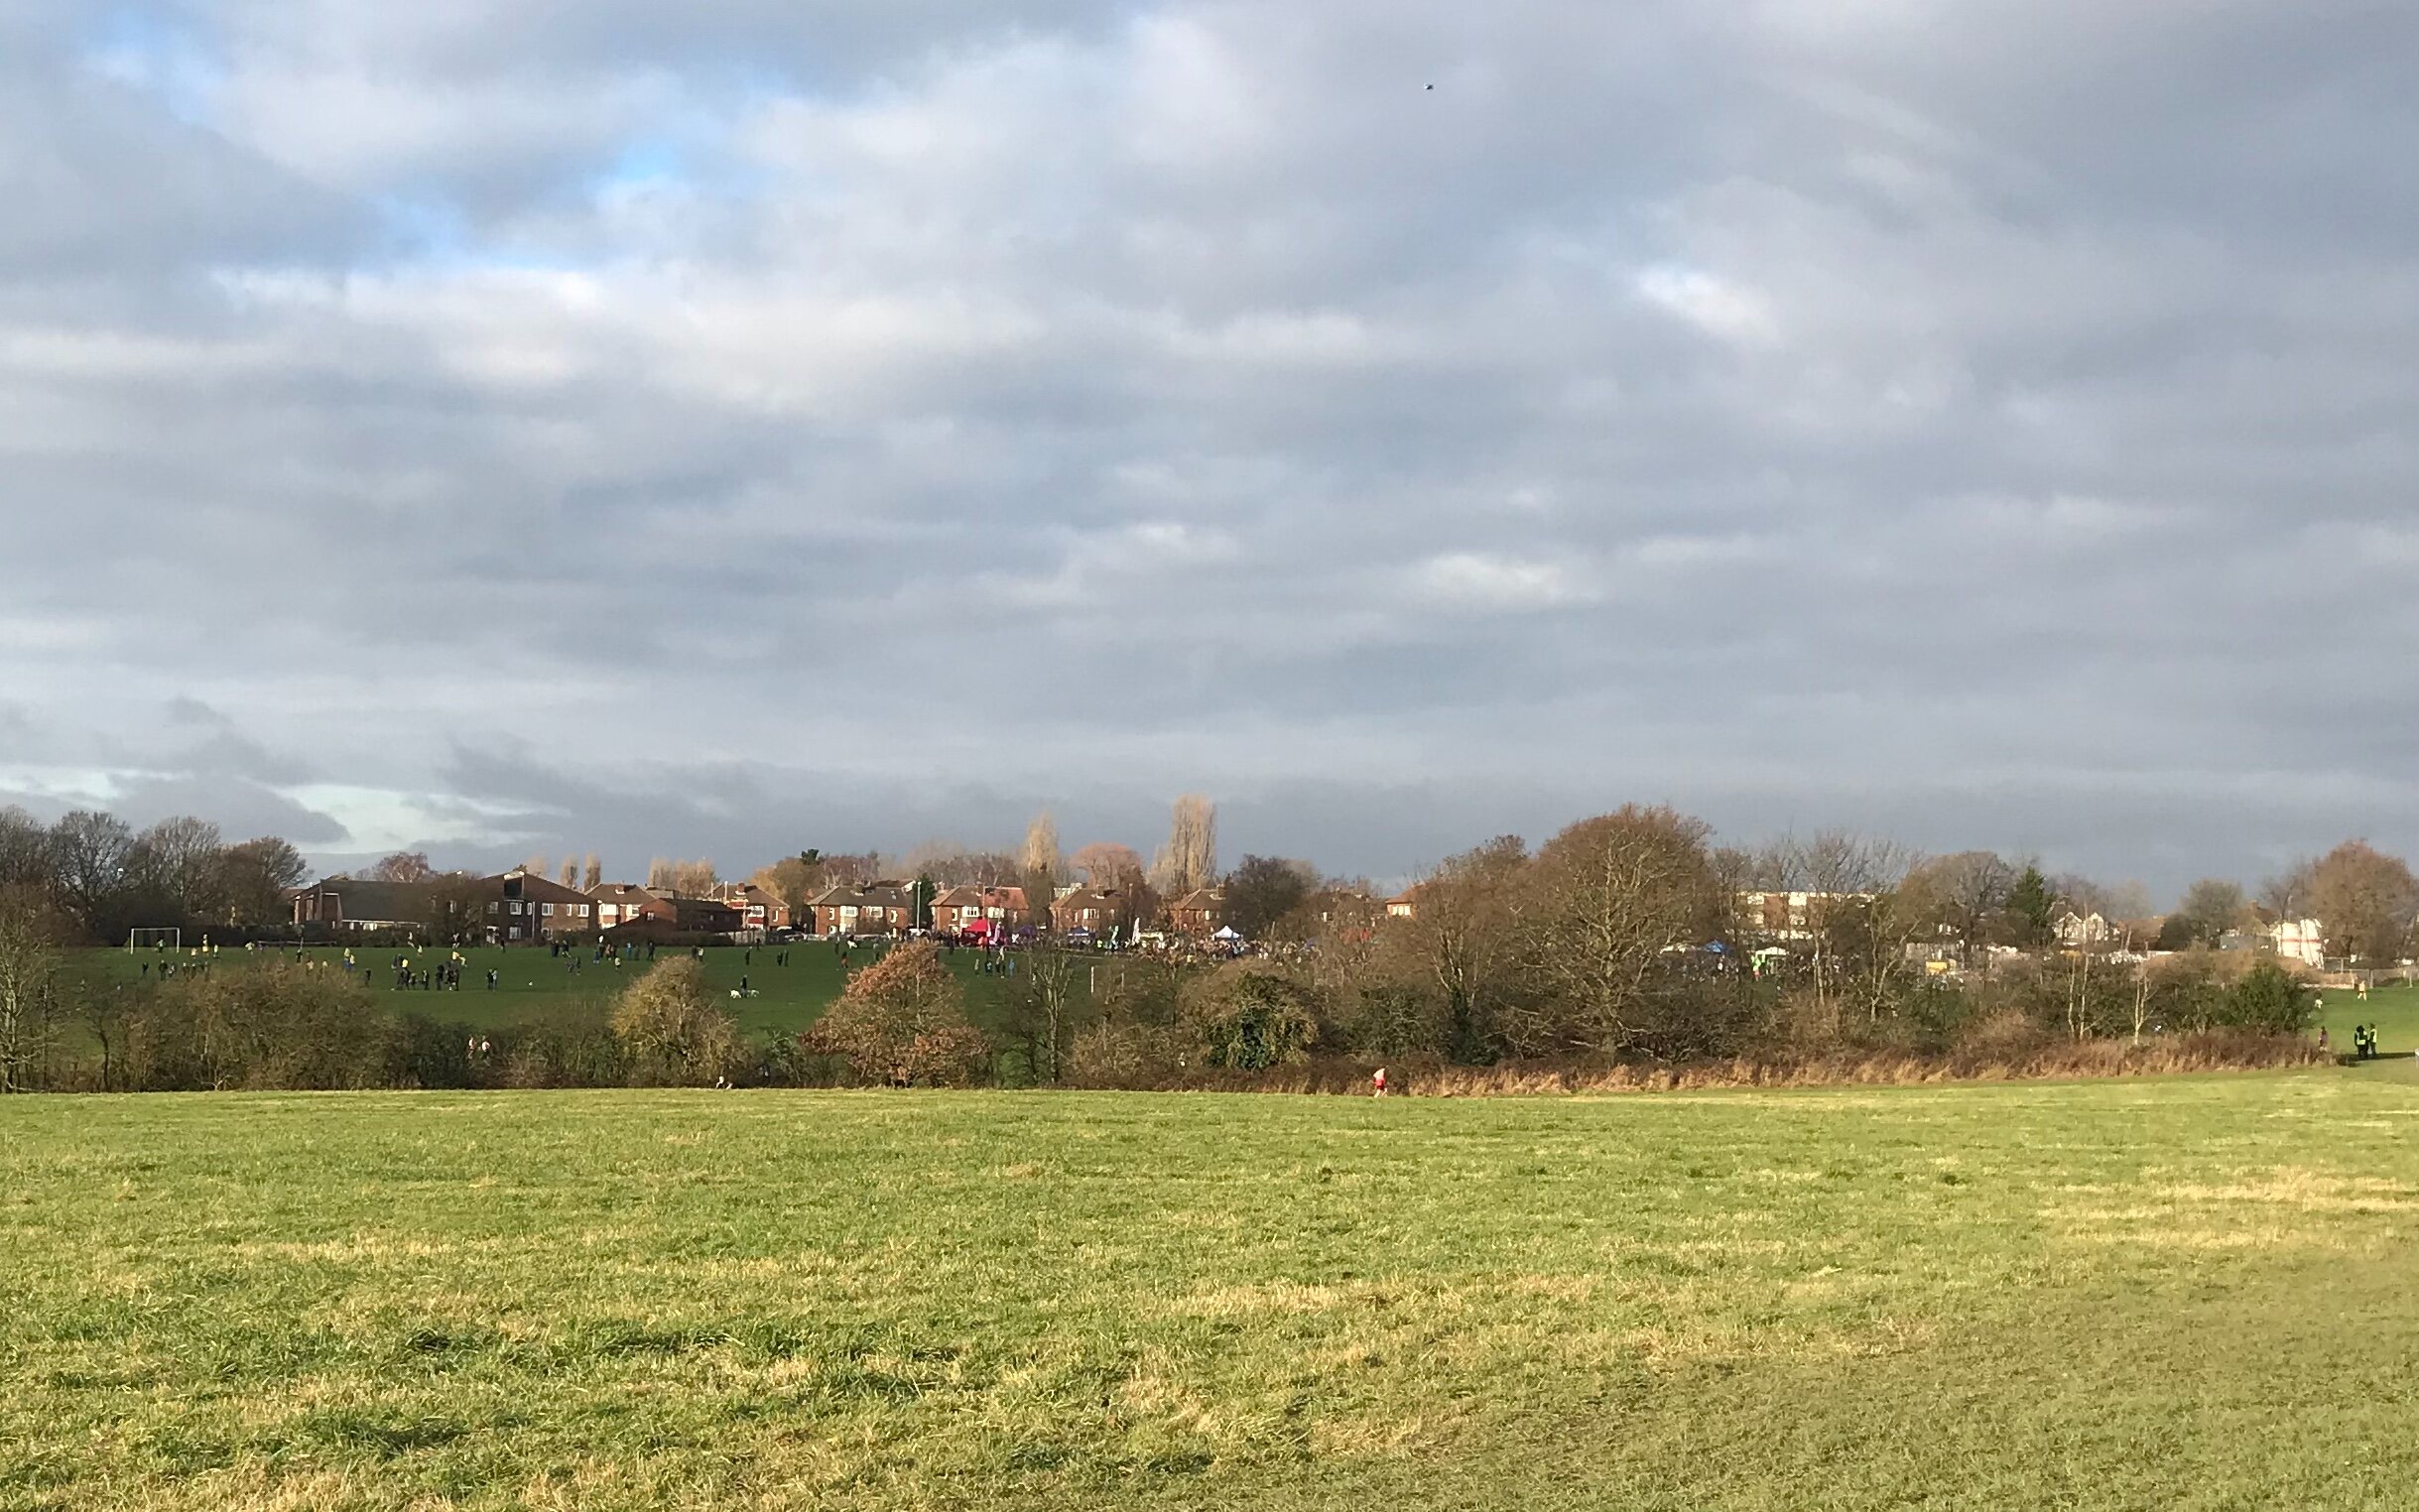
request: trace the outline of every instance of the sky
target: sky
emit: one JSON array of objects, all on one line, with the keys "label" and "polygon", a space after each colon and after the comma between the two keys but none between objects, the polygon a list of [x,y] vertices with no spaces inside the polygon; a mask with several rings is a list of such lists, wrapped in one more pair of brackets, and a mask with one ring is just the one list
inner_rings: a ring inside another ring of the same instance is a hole
[{"label": "sky", "polygon": [[2419,10],[2403,0],[1964,1],[1198,0],[218,0],[118,5],[0,0],[0,804],[212,817],[232,834],[283,832],[329,869],[402,846],[464,865],[594,850],[620,876],[656,855],[712,856],[733,873],[798,849],[1010,844],[1045,805],[1068,839],[1153,844],[1179,792],[1219,801],[1221,854],[1278,853],[1390,879],[1503,831],[1531,837],[1626,802],[1676,804],[1736,841],[1846,824],[1939,851],[1984,846],[2170,893],[2206,872],[2250,880],[2353,834],[2417,851],[2419,395]]}]

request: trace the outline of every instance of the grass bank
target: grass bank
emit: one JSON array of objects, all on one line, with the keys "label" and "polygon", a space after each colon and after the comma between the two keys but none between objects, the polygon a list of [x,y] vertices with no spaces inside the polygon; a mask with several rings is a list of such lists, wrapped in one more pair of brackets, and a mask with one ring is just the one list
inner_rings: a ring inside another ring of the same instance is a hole
[{"label": "grass bank", "polygon": [[1529,1100],[1225,1098],[1177,1095],[618,1092],[23,1098],[0,1102],[0,1507],[741,1507],[1365,1505],[1372,1496],[1458,1507],[2407,1507],[2419,1471],[2405,1377],[2419,1338],[2419,1259],[2404,1239],[2419,1203],[2419,1084],[2383,1067],[2153,1080]]}]

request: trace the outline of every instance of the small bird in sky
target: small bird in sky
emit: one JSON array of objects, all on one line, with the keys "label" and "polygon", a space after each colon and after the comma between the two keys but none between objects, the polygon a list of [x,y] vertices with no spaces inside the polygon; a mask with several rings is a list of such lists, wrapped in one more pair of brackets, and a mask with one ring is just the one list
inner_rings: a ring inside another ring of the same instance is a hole
[{"label": "small bird in sky", "polygon": [[1425,85],[1425,89],[1432,92],[1436,87],[1434,83],[1432,82]]}]

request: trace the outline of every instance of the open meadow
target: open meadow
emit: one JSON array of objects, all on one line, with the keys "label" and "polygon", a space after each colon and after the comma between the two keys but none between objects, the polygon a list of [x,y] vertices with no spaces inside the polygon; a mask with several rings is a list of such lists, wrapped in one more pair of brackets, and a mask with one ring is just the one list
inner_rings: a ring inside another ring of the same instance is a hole
[{"label": "open meadow", "polygon": [[2404,1508],[2419,1500],[2419,1086],[2408,1062],[2298,1072],[2073,1083],[1471,1101],[1091,1093],[675,1092],[160,1095],[0,1100],[0,1508],[1053,1506],[1838,1508]]}]

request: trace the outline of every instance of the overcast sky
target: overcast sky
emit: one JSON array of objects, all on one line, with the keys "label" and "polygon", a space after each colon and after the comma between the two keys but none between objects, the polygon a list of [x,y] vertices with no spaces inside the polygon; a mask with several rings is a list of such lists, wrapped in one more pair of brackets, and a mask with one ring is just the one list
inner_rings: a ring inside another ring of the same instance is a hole
[{"label": "overcast sky", "polygon": [[1045,803],[1068,838],[1155,842],[1176,792],[1218,798],[1223,857],[1275,851],[1388,879],[1503,830],[1531,836],[1628,800],[1675,802],[1736,838],[1853,823],[1936,850],[1986,845],[2165,892],[2206,871],[2245,878],[2352,834],[2419,849],[2419,9],[2405,1],[1762,0],[1758,3],[778,0],[234,0],[114,6],[0,0],[0,802],[212,816],[236,833],[281,830],[328,865],[405,844],[462,863],[596,848],[618,876],[657,854],[710,855],[734,872],[795,849],[1010,842]]}]

